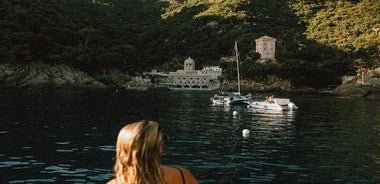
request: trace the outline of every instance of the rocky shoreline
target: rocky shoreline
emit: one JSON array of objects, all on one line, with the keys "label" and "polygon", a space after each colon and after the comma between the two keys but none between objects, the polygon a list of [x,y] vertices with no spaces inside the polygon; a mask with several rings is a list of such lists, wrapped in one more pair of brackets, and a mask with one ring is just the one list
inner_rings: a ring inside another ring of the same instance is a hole
[{"label": "rocky shoreline", "polygon": [[334,93],[341,96],[350,97],[364,97],[372,99],[380,99],[380,67],[378,67],[378,68],[366,71],[364,75],[364,81],[362,81],[362,76],[358,75],[354,76],[350,79],[342,82],[342,84],[337,87],[334,91]]},{"label": "rocky shoreline", "polygon": [[[132,77],[116,69],[112,70],[108,69],[96,74],[90,75],[84,72],[62,64],[53,66],[40,63],[35,63],[31,64],[0,64],[0,88],[13,88],[17,89],[24,88],[28,89],[55,88],[75,88],[98,89],[114,88],[119,89],[142,90],[153,89],[154,91],[155,85],[150,83],[145,84],[137,83],[131,79]],[[363,84],[360,76],[355,76],[344,82],[333,90],[331,90],[331,94],[348,97],[364,97],[374,99],[380,99],[380,67],[375,69],[367,71],[365,75],[365,81]],[[317,93],[318,91],[312,88],[298,89],[294,89],[290,82],[285,80],[274,77],[268,77],[269,80],[264,83],[259,83],[252,81],[242,81],[241,85],[242,91],[254,91],[259,92],[276,91],[280,91],[300,93]],[[236,86],[236,83],[232,82],[226,87],[232,89],[234,88],[231,86]],[[162,90],[162,85],[158,87]]]},{"label": "rocky shoreline", "polygon": [[34,63],[32,64],[0,64],[0,88],[29,88],[33,89],[46,88],[88,88],[92,89],[113,88],[119,88],[128,81],[131,80],[131,77],[116,70],[109,70],[105,71],[100,74],[96,74],[92,76],[84,72],[62,64],[53,66],[40,63]]},{"label": "rocky shoreline", "polygon": [[106,85],[96,80],[87,74],[78,70],[76,70],[68,66],[64,65],[50,66],[44,64],[36,63],[31,64],[16,64],[18,65],[2,64],[0,66],[0,87],[3,88],[59,88],[73,87],[90,88],[106,88]]}]

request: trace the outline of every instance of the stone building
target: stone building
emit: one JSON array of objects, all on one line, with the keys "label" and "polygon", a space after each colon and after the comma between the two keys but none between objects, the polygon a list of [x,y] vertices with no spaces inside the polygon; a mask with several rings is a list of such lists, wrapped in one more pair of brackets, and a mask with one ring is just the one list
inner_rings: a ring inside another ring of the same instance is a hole
[{"label": "stone building", "polygon": [[260,54],[260,60],[275,60],[275,49],[276,39],[268,36],[264,36],[255,40],[256,44],[256,52]]},{"label": "stone building", "polygon": [[219,83],[217,77],[222,75],[222,69],[218,66],[213,66],[205,67],[201,70],[195,70],[195,61],[189,57],[184,62],[184,70],[178,70],[175,72],[171,72],[167,75],[170,82],[169,84],[169,89],[181,89],[186,90],[184,89],[201,90],[211,90],[215,89],[219,87]]}]

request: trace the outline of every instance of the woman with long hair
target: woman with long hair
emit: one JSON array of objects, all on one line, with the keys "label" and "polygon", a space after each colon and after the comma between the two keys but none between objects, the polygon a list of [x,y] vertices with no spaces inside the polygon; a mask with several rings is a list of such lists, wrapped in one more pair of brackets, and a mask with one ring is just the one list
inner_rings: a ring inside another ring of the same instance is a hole
[{"label": "woman with long hair", "polygon": [[185,184],[197,184],[198,182],[189,170],[184,168],[175,168],[161,165],[161,155],[167,141],[167,136],[160,130],[158,122],[144,120],[125,125],[120,131],[117,139],[116,148],[116,161],[114,167],[115,178],[109,181],[108,184]]}]

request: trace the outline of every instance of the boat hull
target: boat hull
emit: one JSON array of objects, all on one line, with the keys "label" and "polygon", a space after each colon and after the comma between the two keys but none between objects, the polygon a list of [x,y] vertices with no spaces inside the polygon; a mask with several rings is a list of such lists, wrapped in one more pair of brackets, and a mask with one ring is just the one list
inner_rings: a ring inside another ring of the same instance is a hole
[{"label": "boat hull", "polygon": [[229,103],[232,105],[247,105],[248,103],[246,99],[234,99]]},{"label": "boat hull", "polygon": [[215,97],[211,97],[210,100],[212,103],[213,101],[213,105],[230,105],[231,101],[230,102],[230,98],[222,96],[213,96]]},{"label": "boat hull", "polygon": [[282,105],[274,104],[273,102],[273,104],[266,102],[250,102],[249,105],[254,108],[264,109],[273,110],[284,110],[284,107],[280,106]]},{"label": "boat hull", "polygon": [[[286,110],[293,110],[298,108],[295,104],[288,99],[281,99],[280,104],[276,99],[274,102],[262,101],[257,101],[247,102],[250,107],[261,109],[273,110],[277,110],[281,111]],[[283,102],[286,101],[286,103]]]}]

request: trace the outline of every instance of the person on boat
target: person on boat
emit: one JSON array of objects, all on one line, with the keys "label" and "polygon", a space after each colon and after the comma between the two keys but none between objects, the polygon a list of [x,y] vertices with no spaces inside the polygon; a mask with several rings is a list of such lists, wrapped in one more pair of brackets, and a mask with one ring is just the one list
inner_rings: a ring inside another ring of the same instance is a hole
[{"label": "person on boat", "polygon": [[271,96],[267,97],[267,102],[272,103],[274,103],[275,98],[274,95],[269,95]]},{"label": "person on boat", "polygon": [[159,127],[158,122],[143,120],[141,121],[135,122],[125,125],[119,132],[116,145],[116,159],[114,167],[114,174],[115,178],[110,180],[107,184],[186,184],[198,184],[198,182],[189,170],[184,168],[177,168],[161,165],[161,154],[163,151],[168,138]]}]

